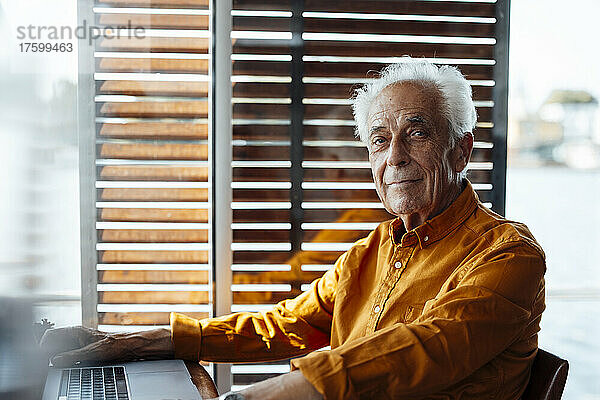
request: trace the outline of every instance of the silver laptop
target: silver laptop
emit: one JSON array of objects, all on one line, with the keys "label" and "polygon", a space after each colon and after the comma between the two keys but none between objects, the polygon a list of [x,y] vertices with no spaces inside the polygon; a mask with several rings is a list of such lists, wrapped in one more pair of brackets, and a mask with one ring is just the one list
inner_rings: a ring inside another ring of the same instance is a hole
[{"label": "silver laptop", "polygon": [[42,399],[47,400],[179,400],[201,400],[202,398],[193,383],[185,365],[182,360],[161,360],[159,361],[143,361],[101,366],[86,366],[66,368],[50,368],[48,374]]}]

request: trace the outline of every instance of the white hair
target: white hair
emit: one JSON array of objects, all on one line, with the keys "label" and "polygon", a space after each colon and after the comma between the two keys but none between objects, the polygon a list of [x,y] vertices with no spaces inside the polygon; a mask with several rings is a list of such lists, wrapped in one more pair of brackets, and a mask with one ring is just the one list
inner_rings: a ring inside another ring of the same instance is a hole
[{"label": "white hair", "polygon": [[353,97],[353,112],[356,123],[355,135],[366,144],[368,137],[368,118],[369,110],[376,97],[383,89],[391,84],[408,81],[432,85],[439,90],[442,98],[442,107],[440,111],[448,122],[450,141],[452,147],[468,132],[472,133],[475,127],[477,117],[475,107],[472,98],[472,91],[470,85],[460,71],[455,67],[445,65],[437,66],[423,59],[415,59],[407,56],[399,63],[390,65],[381,71],[379,78],[356,90]]}]

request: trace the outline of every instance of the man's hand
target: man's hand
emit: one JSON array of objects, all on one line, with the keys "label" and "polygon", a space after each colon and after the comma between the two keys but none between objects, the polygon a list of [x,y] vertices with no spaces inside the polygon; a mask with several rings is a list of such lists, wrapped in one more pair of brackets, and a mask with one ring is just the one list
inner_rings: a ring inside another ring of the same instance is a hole
[{"label": "man's hand", "polygon": [[252,385],[240,392],[243,395],[245,400],[323,400],[322,396],[304,377],[301,371],[297,370],[290,373],[281,375]]},{"label": "man's hand", "polygon": [[137,359],[165,359],[173,357],[173,351],[169,329],[159,329],[142,332],[130,333],[116,333],[112,334],[80,326],[54,329],[46,331],[40,342],[42,350],[46,352],[51,359],[52,364],[59,367],[72,365],[78,362],[94,361],[99,362],[122,362]]}]

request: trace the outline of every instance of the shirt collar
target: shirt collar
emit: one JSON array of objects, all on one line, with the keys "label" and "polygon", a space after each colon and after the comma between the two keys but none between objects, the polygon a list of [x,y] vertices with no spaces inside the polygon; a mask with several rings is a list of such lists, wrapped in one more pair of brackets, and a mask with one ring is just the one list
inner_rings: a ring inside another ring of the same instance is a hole
[{"label": "shirt collar", "polygon": [[470,182],[465,179],[466,184],[464,189],[454,202],[440,214],[418,226],[410,231],[406,232],[402,220],[398,217],[391,222],[389,228],[389,235],[394,245],[409,246],[417,242],[423,248],[443,238],[466,220],[476,208],[479,199]]}]

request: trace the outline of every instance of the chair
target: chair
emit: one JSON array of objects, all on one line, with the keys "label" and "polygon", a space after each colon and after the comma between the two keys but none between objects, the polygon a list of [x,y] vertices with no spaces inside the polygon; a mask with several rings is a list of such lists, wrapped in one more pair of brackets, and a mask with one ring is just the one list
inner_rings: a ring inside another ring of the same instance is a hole
[{"label": "chair", "polygon": [[203,367],[198,362],[185,361],[185,364],[190,374],[192,381],[197,388],[203,400],[204,399],[211,399],[219,397],[216,387],[213,380]]},{"label": "chair", "polygon": [[522,397],[522,400],[560,400],[563,392],[567,377],[569,366],[568,361],[560,358],[552,354],[539,348],[532,367],[530,380]]}]

